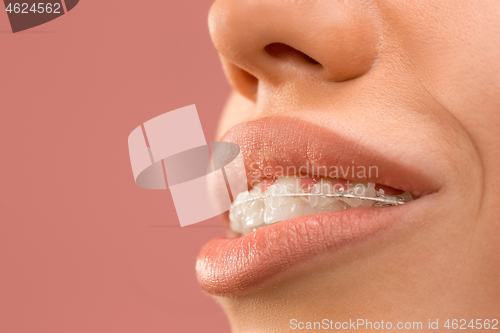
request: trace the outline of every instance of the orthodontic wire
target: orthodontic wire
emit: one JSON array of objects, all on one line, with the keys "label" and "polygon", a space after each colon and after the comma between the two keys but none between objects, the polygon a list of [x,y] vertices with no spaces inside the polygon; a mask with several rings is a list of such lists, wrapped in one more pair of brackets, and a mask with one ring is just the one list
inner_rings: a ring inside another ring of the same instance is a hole
[{"label": "orthodontic wire", "polygon": [[261,195],[246,199],[239,203],[234,206],[237,206],[249,202],[267,198],[268,197],[309,197],[316,196],[320,197],[341,198],[352,198],[365,200],[369,200],[382,203],[390,204],[395,206],[400,205],[406,203],[401,201],[384,198],[377,198],[361,196],[357,196],[352,194],[337,193],[333,194],[306,193],[286,193],[284,194],[269,194]]}]

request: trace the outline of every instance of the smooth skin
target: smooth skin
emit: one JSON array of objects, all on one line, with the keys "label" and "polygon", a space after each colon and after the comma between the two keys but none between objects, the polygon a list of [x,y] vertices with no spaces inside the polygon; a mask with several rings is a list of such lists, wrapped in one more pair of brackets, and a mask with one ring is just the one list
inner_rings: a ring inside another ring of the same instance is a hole
[{"label": "smooth skin", "polygon": [[237,297],[216,297],[228,316],[234,332],[290,332],[290,320],[317,321],[327,318],[337,321],[362,318],[374,321],[422,321],[426,332],[428,321],[439,319],[440,331],[450,332],[443,327],[446,319],[500,319],[500,13],[500,2],[495,0],[473,1],[402,1],[216,0],[210,11],[209,24],[212,40],[220,55],[225,73],[235,92],[230,97],[220,123],[219,137],[236,124],[273,115],[293,115],[314,123],[359,134],[360,139],[390,147],[395,144],[415,153],[418,161],[439,174],[442,185],[436,195],[436,206],[423,221],[417,221],[410,227],[336,256],[319,259],[262,288]]}]

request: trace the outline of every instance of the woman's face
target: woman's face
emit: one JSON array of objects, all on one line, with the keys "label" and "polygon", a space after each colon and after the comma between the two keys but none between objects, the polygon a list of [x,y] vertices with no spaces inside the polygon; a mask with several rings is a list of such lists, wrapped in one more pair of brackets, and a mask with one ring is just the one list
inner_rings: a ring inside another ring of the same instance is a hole
[{"label": "woman's face", "polygon": [[[422,322],[426,329],[429,321],[440,320],[440,329],[447,319],[498,318],[500,290],[500,204],[500,1],[396,1],[339,1],[217,0],[210,11],[209,24],[212,39],[220,55],[225,73],[235,91],[229,99],[220,123],[220,139],[240,144],[248,171],[274,178],[279,166],[345,167],[376,166],[379,173],[364,181],[409,192],[419,199],[394,207],[368,207],[300,216],[271,225],[235,239],[213,241],[203,248],[197,263],[198,278],[204,290],[216,296],[228,315],[234,332],[289,332],[293,318],[299,322],[352,320]],[[320,179],[308,171],[301,174],[305,179]],[[356,180],[350,173],[344,179]]]}]

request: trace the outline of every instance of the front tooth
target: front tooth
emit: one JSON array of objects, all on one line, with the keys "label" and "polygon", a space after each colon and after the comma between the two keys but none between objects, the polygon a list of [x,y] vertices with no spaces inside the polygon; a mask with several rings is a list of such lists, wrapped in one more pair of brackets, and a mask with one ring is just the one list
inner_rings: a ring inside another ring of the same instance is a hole
[{"label": "front tooth", "polygon": [[353,183],[351,188],[349,189],[349,193],[356,196],[366,196],[366,191],[367,189],[365,185],[361,183]]},{"label": "front tooth", "polygon": [[[264,214],[264,222],[267,224],[271,224],[295,217],[302,216],[303,214],[303,204],[300,198],[287,197],[283,196],[270,196],[265,198],[265,204],[266,206]],[[266,190],[266,194],[275,195],[280,195],[299,192],[300,186],[297,178],[291,177],[287,177],[283,178],[280,178]]]},{"label": "front tooth", "polygon": [[370,207],[372,206],[374,202],[371,200],[362,200],[361,203],[362,206],[366,207]]},{"label": "front tooth", "polygon": [[362,200],[363,202],[364,200],[357,198],[350,198],[346,197],[342,199],[350,206],[353,207],[357,207],[362,204]]},{"label": "front tooth", "polygon": [[300,198],[286,198],[288,199],[284,200],[280,207],[282,216],[286,219],[302,216],[303,214],[304,207],[305,205]]},{"label": "front tooth", "polygon": [[347,208],[346,204],[339,200],[331,200],[329,203],[324,206],[320,207],[317,207],[317,213],[329,212],[334,211],[339,211],[344,210]]},{"label": "front tooth", "polygon": [[366,197],[375,197],[376,193],[375,188],[375,184],[373,183],[368,183],[367,186],[365,194]]},{"label": "front tooth", "polygon": [[[362,183],[357,182],[353,182],[347,192],[348,194],[359,197],[367,197],[366,193],[367,191],[367,187]],[[355,198],[345,197],[343,199],[345,203],[352,207],[357,207],[363,204],[364,201],[370,201],[368,200],[361,199],[359,198]]]},{"label": "front tooth", "polygon": [[321,184],[314,184],[311,188],[310,193],[313,194],[313,195],[309,197],[309,204],[311,207],[315,207],[318,204],[319,198],[318,194],[320,194],[322,190]]},{"label": "front tooth", "polygon": [[263,223],[263,212],[265,207],[264,203],[260,200],[257,200],[253,201],[248,205],[244,211],[244,217],[243,219],[245,227],[254,227],[259,225]]},{"label": "front tooth", "polygon": [[[375,184],[373,183],[368,183],[365,192],[365,197],[375,198],[376,194],[375,188]],[[370,207],[373,205],[373,201],[371,200],[363,200],[361,204],[362,206],[366,207]]]},{"label": "front tooth", "polygon": [[286,192],[284,188],[284,187],[279,184],[274,184],[270,186],[269,187],[264,193],[272,195],[267,197],[266,196],[265,203],[266,207],[269,207],[276,208],[280,206],[283,200],[283,197],[279,196],[281,194],[285,194]]},{"label": "front tooth", "polygon": [[314,195],[309,197],[309,203],[312,207],[316,207],[317,205],[322,206],[324,206],[333,200],[333,199],[330,198],[326,196],[322,196],[322,194],[329,194],[333,193],[333,187],[331,182],[322,180],[320,183],[314,184],[311,188],[310,194],[316,194]]},{"label": "front tooth", "polygon": [[308,203],[304,205],[303,215],[306,215],[315,214],[316,212],[315,208],[313,207]]},{"label": "front tooth", "polygon": [[[332,188],[332,183],[328,181],[322,181],[321,184],[321,193],[324,194],[329,194],[333,193]],[[334,199],[325,196],[321,196],[319,197],[318,198],[318,205],[322,207],[333,201]]]},{"label": "front tooth", "polygon": [[235,205],[244,202],[250,195],[251,194],[247,191],[239,193],[235,200]]},{"label": "front tooth", "polygon": [[284,220],[280,209],[269,206],[266,206],[264,213],[264,222],[267,224],[272,224]]}]

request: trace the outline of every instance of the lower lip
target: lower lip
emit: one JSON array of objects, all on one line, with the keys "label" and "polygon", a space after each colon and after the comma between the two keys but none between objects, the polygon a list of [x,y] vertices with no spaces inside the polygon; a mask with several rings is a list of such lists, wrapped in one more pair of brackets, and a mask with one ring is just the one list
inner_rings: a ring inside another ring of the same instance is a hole
[{"label": "lower lip", "polygon": [[353,208],[343,211],[302,216],[265,227],[240,238],[230,239],[214,239],[204,245],[198,256],[196,268],[198,280],[202,288],[210,294],[222,296],[234,296],[248,293],[254,288],[261,287],[278,276],[286,274],[291,269],[322,255],[338,255],[347,248],[362,243],[359,241],[368,239],[398,224],[408,223],[415,218],[414,213],[418,212],[423,213],[426,202],[434,195],[430,195],[400,206],[381,208]]}]

